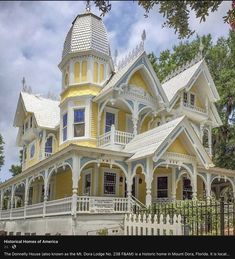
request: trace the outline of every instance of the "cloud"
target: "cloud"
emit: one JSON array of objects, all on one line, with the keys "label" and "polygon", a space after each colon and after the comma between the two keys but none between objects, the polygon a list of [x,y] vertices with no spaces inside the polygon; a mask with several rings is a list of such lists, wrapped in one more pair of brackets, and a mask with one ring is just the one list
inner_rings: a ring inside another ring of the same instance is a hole
[{"label": "cloud", "polygon": [[[3,181],[11,176],[9,172],[10,165],[18,163],[18,149],[15,143],[17,134],[17,130],[12,126],[18,98],[21,87],[21,80],[24,75],[26,79],[26,83],[32,87],[35,93],[47,94],[49,91],[59,96],[61,85],[61,74],[57,66],[60,61],[64,40],[72,22],[79,13],[83,13],[85,9],[85,5],[83,1],[47,1],[8,1],[6,2],[0,2],[0,36],[1,34],[0,47],[1,54],[0,63],[0,132],[3,136],[5,143],[5,164],[0,173],[0,180]],[[163,50],[167,48],[171,49],[178,41],[177,37],[172,29],[162,28],[162,24],[164,20],[158,12],[156,8],[151,11],[148,18],[144,18],[144,11],[135,1],[114,1],[112,4],[112,11],[103,18],[108,32],[112,53],[118,48],[119,58],[121,58],[139,43],[143,29],[146,30],[147,38],[145,42],[145,47],[147,52],[154,51],[157,55]],[[212,33],[214,39],[222,35],[227,35],[229,26],[223,23],[222,17],[226,11],[230,7],[230,3],[223,3],[219,11],[211,15],[208,19],[206,23],[200,24],[192,14],[190,24],[200,34]],[[100,11],[93,6],[92,10],[96,15],[100,16]]]}]

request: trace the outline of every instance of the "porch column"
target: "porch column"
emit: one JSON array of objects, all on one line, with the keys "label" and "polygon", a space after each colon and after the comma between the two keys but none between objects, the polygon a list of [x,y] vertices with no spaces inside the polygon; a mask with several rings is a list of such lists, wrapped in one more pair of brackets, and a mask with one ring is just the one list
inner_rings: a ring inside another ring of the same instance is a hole
[{"label": "porch column", "polygon": [[14,203],[14,186],[13,184],[11,188],[11,192],[10,207],[10,220],[12,216],[12,211]]},{"label": "porch column", "polygon": [[201,142],[203,142],[204,128],[204,123],[200,123],[200,136]]},{"label": "porch column", "polygon": [[132,189],[132,179],[128,179],[126,180],[127,190],[127,194],[128,204],[127,211],[130,212],[131,212],[132,208],[131,207],[131,203]]},{"label": "porch column", "polygon": [[111,128],[110,135],[111,133],[110,138],[110,143],[113,148],[115,144],[115,125],[113,124],[112,123]]},{"label": "porch column", "polygon": [[146,185],[146,206],[149,207],[152,205],[152,196],[151,191],[152,187],[153,175],[153,162],[152,158],[148,157],[147,159],[146,168],[146,173],[145,177]]},{"label": "porch column", "polygon": [[43,217],[45,217],[46,213],[46,206],[48,198],[48,191],[49,187],[48,176],[48,170],[45,171],[44,186],[44,193],[43,208]]},{"label": "porch column", "polygon": [[24,218],[26,218],[27,214],[26,214],[28,203],[28,199],[29,199],[28,195],[29,191],[29,180],[30,179],[26,178],[25,188],[25,192],[24,205]]},{"label": "porch column", "polygon": [[211,184],[210,183],[211,179],[211,175],[207,173],[206,176],[206,187],[205,185],[206,191],[206,199],[209,200],[210,200],[211,196]]},{"label": "porch column", "polygon": [[133,128],[133,133],[135,137],[137,134],[138,119],[138,117],[136,117],[132,116]]},{"label": "porch column", "polygon": [[197,199],[197,169],[195,164],[193,167],[194,168],[193,172],[192,183],[192,191],[193,191],[192,195],[192,199],[195,200]]},{"label": "porch column", "polygon": [[2,189],[0,192],[1,196],[0,201],[0,218],[1,218],[3,207],[3,197],[4,193]]},{"label": "porch column", "polygon": [[208,141],[209,153],[211,157],[212,155],[212,137],[211,126],[209,126],[208,131]]},{"label": "porch column", "polygon": [[171,189],[172,187],[171,194],[171,198],[174,202],[176,199],[176,169],[174,166],[172,169],[172,182]]},{"label": "porch column", "polygon": [[78,187],[78,183],[80,176],[80,157],[75,154],[73,157],[73,161],[72,178],[72,199],[71,210],[71,214],[75,217],[76,217],[77,209],[77,199]]}]

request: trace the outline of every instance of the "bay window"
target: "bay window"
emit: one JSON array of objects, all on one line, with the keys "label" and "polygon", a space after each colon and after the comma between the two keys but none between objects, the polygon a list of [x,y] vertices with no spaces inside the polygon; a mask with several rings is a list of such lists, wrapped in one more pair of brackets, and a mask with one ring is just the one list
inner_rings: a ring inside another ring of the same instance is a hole
[{"label": "bay window", "polygon": [[85,136],[85,108],[81,108],[83,109],[75,109],[74,112],[74,137],[81,137]]},{"label": "bay window", "polygon": [[62,132],[63,136],[63,141],[67,140],[67,120],[68,118],[67,113],[63,115],[63,127],[62,131],[63,133]]}]

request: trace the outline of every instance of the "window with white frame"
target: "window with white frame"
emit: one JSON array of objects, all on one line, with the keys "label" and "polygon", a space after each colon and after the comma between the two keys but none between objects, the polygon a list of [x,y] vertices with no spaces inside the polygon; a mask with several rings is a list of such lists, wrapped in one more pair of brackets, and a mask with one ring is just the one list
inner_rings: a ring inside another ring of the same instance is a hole
[{"label": "window with white frame", "polygon": [[74,109],[74,137],[81,137],[85,136],[85,108],[81,108],[77,109]]},{"label": "window with white frame", "polygon": [[183,94],[183,100],[184,104],[189,104],[191,106],[195,106],[196,99],[196,95],[194,93],[190,92],[189,93],[185,92]]},{"label": "window with white frame", "polygon": [[195,94],[190,93],[190,104],[191,106],[195,106]]},{"label": "window with white frame", "polygon": [[54,137],[51,136],[47,137],[45,145],[45,151],[46,153],[50,153],[50,155],[53,151],[53,138]]},{"label": "window with white frame", "polygon": [[104,172],[104,194],[113,195],[117,194],[116,193],[116,173],[110,172]]},{"label": "window with white frame", "polygon": [[107,112],[106,112],[105,127],[105,132],[109,132],[111,130],[111,126],[114,125],[115,125],[115,113]]},{"label": "window with white frame", "polygon": [[158,177],[157,178],[157,198],[167,198],[168,196],[168,177],[166,176],[160,176]]},{"label": "window with white frame", "polygon": [[63,141],[67,140],[67,124],[68,116],[66,112],[63,116],[62,126],[64,127],[62,129]]},{"label": "window with white frame", "polygon": [[30,159],[34,158],[35,154],[35,152],[36,146],[35,141],[31,143],[29,147],[29,155]]}]

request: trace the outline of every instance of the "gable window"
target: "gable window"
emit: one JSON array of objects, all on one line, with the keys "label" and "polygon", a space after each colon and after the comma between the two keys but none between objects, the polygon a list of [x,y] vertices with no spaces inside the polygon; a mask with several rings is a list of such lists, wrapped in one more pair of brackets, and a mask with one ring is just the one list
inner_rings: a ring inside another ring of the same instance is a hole
[{"label": "gable window", "polygon": [[33,142],[30,146],[30,159],[32,159],[34,157],[35,153],[35,142]]},{"label": "gable window", "polygon": [[23,155],[24,161],[25,162],[27,158],[27,147],[25,146],[23,147],[23,151],[24,157]]},{"label": "gable window", "polygon": [[45,145],[45,152],[51,154],[52,152],[53,138],[52,136],[51,136],[47,138]]},{"label": "gable window", "polygon": [[63,134],[63,141],[67,140],[67,113],[63,115],[63,130],[62,128]]},{"label": "gable window", "polygon": [[191,106],[195,106],[195,95],[191,93],[190,94],[190,104]]},{"label": "gable window", "polygon": [[104,194],[106,194],[115,195],[116,193],[116,173],[108,172],[104,172]]},{"label": "gable window", "polygon": [[34,127],[33,126],[33,117],[31,115],[30,120],[30,128]]},{"label": "gable window", "polygon": [[83,108],[81,109],[75,109],[74,112],[74,137],[81,137],[85,135],[85,109]]},{"label": "gable window", "polygon": [[183,94],[183,99],[184,103],[188,103],[188,95],[185,91]]},{"label": "gable window", "polygon": [[157,198],[167,198],[168,196],[168,177],[166,176],[162,177],[157,177]]},{"label": "gable window", "polygon": [[111,130],[111,126],[114,125],[115,125],[115,114],[110,112],[106,112],[105,128],[105,132],[109,132]]}]

